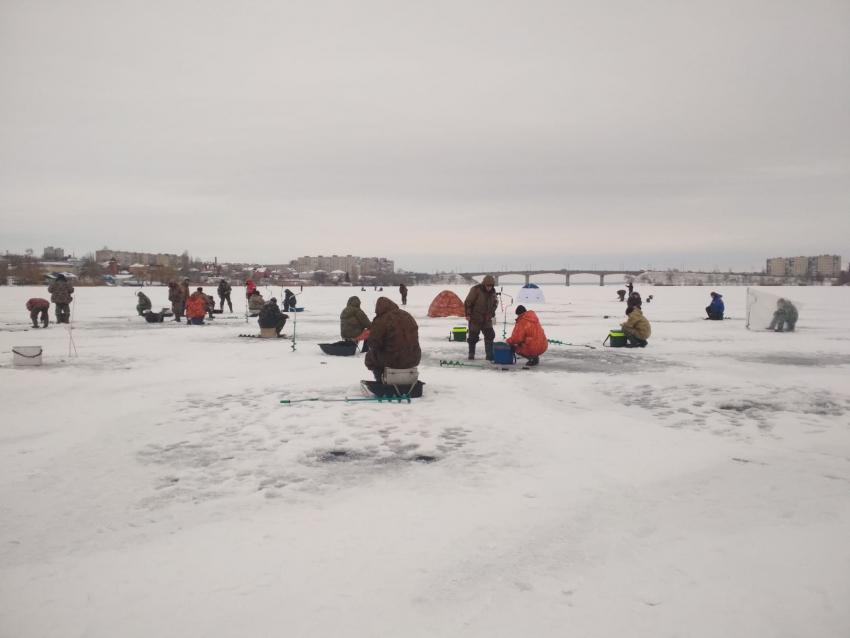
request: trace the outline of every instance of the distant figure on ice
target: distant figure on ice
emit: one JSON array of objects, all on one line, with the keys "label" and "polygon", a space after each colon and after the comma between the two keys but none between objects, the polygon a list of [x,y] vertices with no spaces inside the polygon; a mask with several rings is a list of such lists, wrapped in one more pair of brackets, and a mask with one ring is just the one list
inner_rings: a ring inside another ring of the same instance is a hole
[{"label": "distant figure on ice", "polygon": [[68,282],[63,274],[58,274],[55,282],[48,287],[48,291],[51,295],[51,300],[55,305],[56,322],[68,324],[70,316],[70,305],[73,300],[74,287]]},{"label": "distant figure on ice", "polygon": [[220,303],[220,309],[223,311],[225,300],[229,306],[229,310],[232,314],[233,308],[231,298],[232,286],[224,279],[222,279],[217,288],[217,292]]},{"label": "distant figure on ice", "polygon": [[365,291],[366,290],[365,287],[361,287],[361,291]]},{"label": "distant figure on ice", "polygon": [[210,319],[214,319],[215,301],[213,297],[203,292],[203,287],[198,287],[197,291],[203,294],[205,302],[205,308],[208,315]]},{"label": "distant figure on ice", "polygon": [[277,336],[280,336],[281,332],[284,327],[288,317],[280,311],[276,298],[272,297],[268,302],[264,304],[259,314],[258,321],[260,329],[275,329]]},{"label": "distant figure on ice", "polygon": [[617,292],[619,299],[620,302],[625,301],[625,296],[627,291],[623,289],[617,290]]},{"label": "distant figure on ice", "polygon": [[399,292],[401,296],[402,304],[402,305],[406,305],[407,301],[408,289],[405,284],[402,283],[399,288]]},{"label": "distant figure on ice", "polygon": [[176,281],[172,280],[168,285],[169,289],[168,299],[172,305],[172,311],[175,317],[175,321],[180,322],[183,315],[185,299],[182,288]]},{"label": "distant figure on ice", "polygon": [[629,296],[627,302],[627,309],[635,307],[640,308],[642,307],[642,300],[640,294],[641,293],[633,292]]},{"label": "distant figure on ice", "polygon": [[32,327],[37,329],[39,326],[37,322],[39,318],[39,315],[44,328],[48,327],[49,323],[49,318],[48,313],[50,305],[50,302],[41,298],[31,298],[26,304],[26,308],[30,313],[30,318],[32,322]]},{"label": "distant figure on ice", "polygon": [[349,298],[346,306],[340,314],[340,332],[342,339],[351,342],[364,341],[363,352],[368,351],[368,340],[372,323],[361,307],[361,300],[356,295]]},{"label": "distant figure on ice", "polygon": [[621,325],[627,339],[626,348],[645,347],[648,343],[647,339],[651,336],[651,327],[649,322],[643,315],[640,307],[636,306],[631,308],[627,308],[626,313],[628,320]]},{"label": "distant figure on ice", "polygon": [[253,293],[257,289],[256,285],[251,278],[248,278],[246,282],[246,299],[250,299],[250,298]]},{"label": "distant figure on ice", "polygon": [[469,324],[469,329],[467,342],[469,350],[468,359],[474,359],[476,346],[482,332],[484,336],[486,360],[493,361],[493,344],[495,337],[495,332],[492,326],[492,321],[495,316],[498,305],[497,295],[494,288],[495,284],[495,279],[492,275],[488,275],[483,278],[482,283],[471,288],[464,302],[466,320]]},{"label": "distant figure on ice", "polygon": [[780,298],[777,302],[777,308],[767,329],[777,332],[784,332],[787,325],[787,331],[791,332],[795,331],[795,328],[798,317],[798,311],[795,305],[788,300]]},{"label": "distant figure on ice", "polygon": [[725,305],[722,299],[722,295],[715,292],[711,292],[712,302],[706,309],[709,320],[724,320]]},{"label": "distant figure on ice", "polygon": [[418,339],[418,326],[414,318],[386,297],[380,297],[376,304],[376,313],[367,342],[368,350],[365,360],[366,367],[373,372],[375,379],[380,382],[385,368],[404,369],[412,368],[418,365],[421,359],[421,351]]},{"label": "distant figure on ice", "polygon": [[647,303],[650,303],[654,297],[653,295],[649,295],[646,300]]},{"label": "distant figure on ice", "polygon": [[152,307],[151,301],[141,290],[136,293],[138,300],[136,308],[139,316],[143,315],[145,311],[150,311]]},{"label": "distant figure on ice", "polygon": [[631,295],[634,291],[634,287],[632,282],[630,280],[627,285],[627,287],[629,295]]},{"label": "distant figure on ice", "polygon": [[188,322],[194,325],[204,325],[204,318],[207,313],[207,296],[202,292],[202,288],[198,288],[195,292],[192,293],[185,305],[186,314]]},{"label": "distant figure on ice", "polygon": [[511,335],[505,342],[512,346],[511,352],[527,358],[529,366],[539,365],[539,357],[548,349],[548,342],[544,331],[534,311],[527,311],[523,305],[519,305],[516,309],[517,320]]},{"label": "distant figure on ice", "polygon": [[284,293],[283,308],[284,313],[288,311],[294,312],[296,308],[296,297],[290,289],[285,289]]},{"label": "distant figure on ice", "polygon": [[191,293],[190,288],[190,281],[188,277],[184,278],[181,284],[181,288],[183,292],[184,298],[184,312],[187,305],[185,305],[188,301],[190,297]]},{"label": "distant figure on ice", "polygon": [[249,314],[252,318],[258,316],[265,303],[264,299],[259,291],[255,288],[248,300]]}]

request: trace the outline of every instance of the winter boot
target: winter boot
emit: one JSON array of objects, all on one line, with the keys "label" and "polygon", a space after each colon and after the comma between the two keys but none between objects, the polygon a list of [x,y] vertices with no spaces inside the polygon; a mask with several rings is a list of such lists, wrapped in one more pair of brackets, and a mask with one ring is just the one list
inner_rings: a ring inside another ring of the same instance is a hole
[{"label": "winter boot", "polygon": [[534,356],[528,361],[527,365],[530,366],[535,366],[539,364],[539,358],[538,356]]},{"label": "winter boot", "polygon": [[468,360],[474,360],[475,356],[476,343],[469,343],[468,345],[469,351],[468,356]]},{"label": "winter boot", "polygon": [[489,342],[485,341],[485,360],[492,362],[493,360],[493,342]]},{"label": "winter boot", "polygon": [[37,329],[39,326],[37,322],[33,321],[32,327]]}]

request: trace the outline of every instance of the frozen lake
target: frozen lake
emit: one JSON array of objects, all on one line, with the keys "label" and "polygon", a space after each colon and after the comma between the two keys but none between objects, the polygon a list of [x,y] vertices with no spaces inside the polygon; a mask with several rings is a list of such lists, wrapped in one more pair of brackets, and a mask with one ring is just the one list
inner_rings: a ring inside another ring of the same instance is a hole
[{"label": "frozen lake", "polygon": [[[546,305],[533,305],[549,338],[598,348],[551,346],[535,370],[440,369],[440,359],[464,359],[467,344],[447,340],[462,318],[427,319],[427,307],[442,287],[411,287],[407,309],[419,321],[425,397],[410,404],[279,403],[280,399],[360,397],[359,379],[370,378],[361,358],[327,357],[315,344],[338,340],[338,317],[350,294],[359,295],[369,316],[380,293],[352,288],[307,288],[300,298],[296,343],[238,338],[259,329],[238,316],[198,328],[175,323],[150,325],[135,314],[134,288],[78,288],[73,333],[78,357],[69,356],[69,332],[64,325],[29,331],[25,301],[47,289],[0,287],[0,390],[4,399],[0,440],[0,637],[303,637],[520,636],[630,637],[807,636],[846,638],[850,633],[850,333],[850,288],[769,288],[804,304],[796,334],[778,334],[745,330],[745,288],[724,288],[728,321],[702,321],[710,288],[638,287],[656,298],[643,308],[654,330],[647,349],[602,349],[602,339],[625,318],[612,286],[545,286]],[[12,346],[43,345],[43,367],[12,367]],[[145,288],[156,308],[168,305],[165,288]],[[235,310],[243,311],[243,289],[234,289]],[[382,293],[399,302],[396,288]],[[452,287],[463,299],[469,287]]]}]

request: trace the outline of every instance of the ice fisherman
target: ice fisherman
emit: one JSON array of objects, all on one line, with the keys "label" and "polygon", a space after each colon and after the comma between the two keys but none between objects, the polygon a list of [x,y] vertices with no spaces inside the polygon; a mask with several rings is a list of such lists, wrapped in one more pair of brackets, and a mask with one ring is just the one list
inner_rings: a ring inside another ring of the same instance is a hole
[{"label": "ice fisherman", "polygon": [[635,307],[642,308],[642,300],[639,292],[630,292],[627,302],[627,309]]},{"label": "ice fisherman", "polygon": [[252,293],[248,299],[249,316],[254,317],[258,316],[264,305],[265,301],[260,292],[255,287]]},{"label": "ice fisherman", "polygon": [[619,298],[620,303],[621,302],[625,301],[625,296],[627,292],[626,290],[622,289],[616,291]]},{"label": "ice fisherman", "polygon": [[377,300],[375,318],[372,322],[369,336],[367,340],[368,350],[365,359],[365,365],[373,373],[376,380],[380,382],[385,368],[408,369],[417,366],[421,359],[421,351],[418,338],[418,326],[414,318],[386,297],[381,297]]},{"label": "ice fisherman", "polygon": [[368,351],[368,339],[372,323],[366,314],[361,308],[361,300],[356,295],[349,298],[346,306],[340,314],[340,333],[343,340],[351,342],[364,341],[363,350],[364,352]]},{"label": "ice fisherman", "polygon": [[176,281],[172,280],[168,285],[169,290],[168,299],[172,305],[172,311],[175,317],[175,321],[180,322],[183,315],[184,309],[185,299],[182,288]]},{"label": "ice fisherman", "polygon": [[57,323],[70,323],[70,305],[73,300],[74,286],[67,281],[66,277],[62,274],[58,274],[55,281],[48,287],[48,291],[51,295],[51,300],[55,305],[55,313]]},{"label": "ice fisherman", "polygon": [[535,312],[527,310],[522,304],[516,307],[517,319],[511,335],[506,341],[511,347],[511,351],[527,359],[529,367],[539,365],[539,357],[548,349],[548,343],[545,333]]},{"label": "ice fisherman", "polygon": [[724,320],[725,305],[721,295],[715,292],[711,292],[712,301],[708,307],[706,307],[707,319],[712,320]]},{"label": "ice fisherman", "polygon": [[152,302],[141,290],[136,293],[138,300],[136,308],[139,316],[143,316],[145,311],[150,311],[152,307]]},{"label": "ice fisherman", "polygon": [[221,280],[217,288],[217,292],[220,304],[220,309],[223,311],[225,300],[229,306],[229,310],[232,314],[233,308],[231,298],[232,286],[224,279]]},{"label": "ice fisherman", "polygon": [[205,308],[208,315],[210,319],[214,319],[214,311],[216,306],[214,298],[210,295],[203,292],[203,288],[198,288],[197,291],[203,293],[205,300]]},{"label": "ice fisherman", "polygon": [[640,307],[636,306],[631,308],[626,308],[627,321],[621,324],[624,333],[627,339],[626,347],[629,348],[639,347],[644,348],[648,343],[648,339],[651,334],[651,327],[649,322],[644,316]]},{"label": "ice fisherman", "polygon": [[189,323],[193,325],[204,325],[204,318],[207,313],[207,301],[208,297],[203,292],[202,288],[199,288],[191,294],[185,305],[186,316]]},{"label": "ice fisherman", "polygon": [[408,289],[404,283],[402,283],[399,287],[399,292],[401,297],[402,303],[402,305],[406,305],[407,301]]},{"label": "ice fisherman", "polygon": [[40,319],[43,325],[42,327],[47,328],[49,324],[49,312],[50,302],[42,298],[31,298],[26,304],[26,308],[30,313],[30,320],[31,318],[33,328],[39,328],[38,321]]},{"label": "ice fisherman", "polygon": [[191,294],[190,289],[190,279],[187,277],[182,280],[181,287],[184,297],[184,312]]},{"label": "ice fisherman", "polygon": [[634,291],[634,287],[632,282],[630,280],[627,285],[628,292],[630,296],[631,296]]},{"label": "ice fisherman", "polygon": [[485,357],[488,361],[493,361],[493,343],[495,339],[495,332],[492,325],[492,321],[495,316],[498,303],[495,287],[495,278],[491,275],[486,275],[481,283],[471,288],[464,302],[465,314],[469,330],[467,339],[469,350],[468,359],[473,360],[475,356],[476,345],[480,338],[480,334],[484,333]]},{"label": "ice fisherman", "polygon": [[787,325],[787,331],[791,332],[795,331],[795,328],[798,317],[798,311],[795,305],[791,301],[781,298],[777,302],[777,308],[767,329],[777,332],[784,332]]},{"label": "ice fisherman", "polygon": [[246,286],[246,299],[250,299],[250,298],[254,291],[258,288],[251,278],[247,278],[245,286]]},{"label": "ice fisherman", "polygon": [[282,313],[275,297],[271,297],[269,301],[265,303],[259,313],[258,324],[261,329],[267,329],[271,328],[275,329],[277,337],[280,336],[285,324],[288,319],[288,315]]},{"label": "ice fisherman", "polygon": [[296,308],[296,297],[293,292],[289,289],[284,289],[283,311],[285,312],[290,311],[295,312]]}]

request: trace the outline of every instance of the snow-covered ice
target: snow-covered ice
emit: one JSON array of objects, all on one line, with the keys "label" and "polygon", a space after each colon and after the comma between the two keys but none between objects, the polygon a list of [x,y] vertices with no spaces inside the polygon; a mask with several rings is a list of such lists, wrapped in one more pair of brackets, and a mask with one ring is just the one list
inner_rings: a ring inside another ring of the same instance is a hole
[{"label": "snow-covered ice", "polygon": [[[812,287],[784,291],[804,305],[796,334],[754,332],[744,329],[745,288],[722,288],[730,321],[702,321],[710,288],[637,288],[656,297],[645,309],[654,333],[646,350],[551,346],[536,370],[440,369],[440,359],[463,359],[466,345],[447,340],[451,329],[463,320],[426,318],[427,307],[440,288],[411,286],[407,308],[419,321],[426,397],[408,404],[278,403],[283,398],[359,396],[359,380],[368,377],[361,358],[328,357],[315,344],[338,340],[338,316],[350,294],[359,295],[368,313],[380,293],[352,288],[306,288],[294,353],[288,340],[239,339],[239,333],[258,332],[255,320],[219,319],[204,327],[147,324],[135,314],[134,289],[78,288],[73,331],[78,357],[69,357],[69,332],[62,326],[27,331],[26,299],[46,295],[44,288],[1,288],[0,293],[0,468],[0,636],[7,637],[501,636],[652,637],[808,636],[846,638],[850,633],[850,334],[850,289]],[[546,305],[534,306],[550,339],[597,345],[624,318],[613,286],[545,286]],[[43,367],[12,367],[12,346],[43,345]],[[150,288],[155,309],[167,305],[165,288]],[[233,290],[237,311],[242,311],[242,290]]]}]

